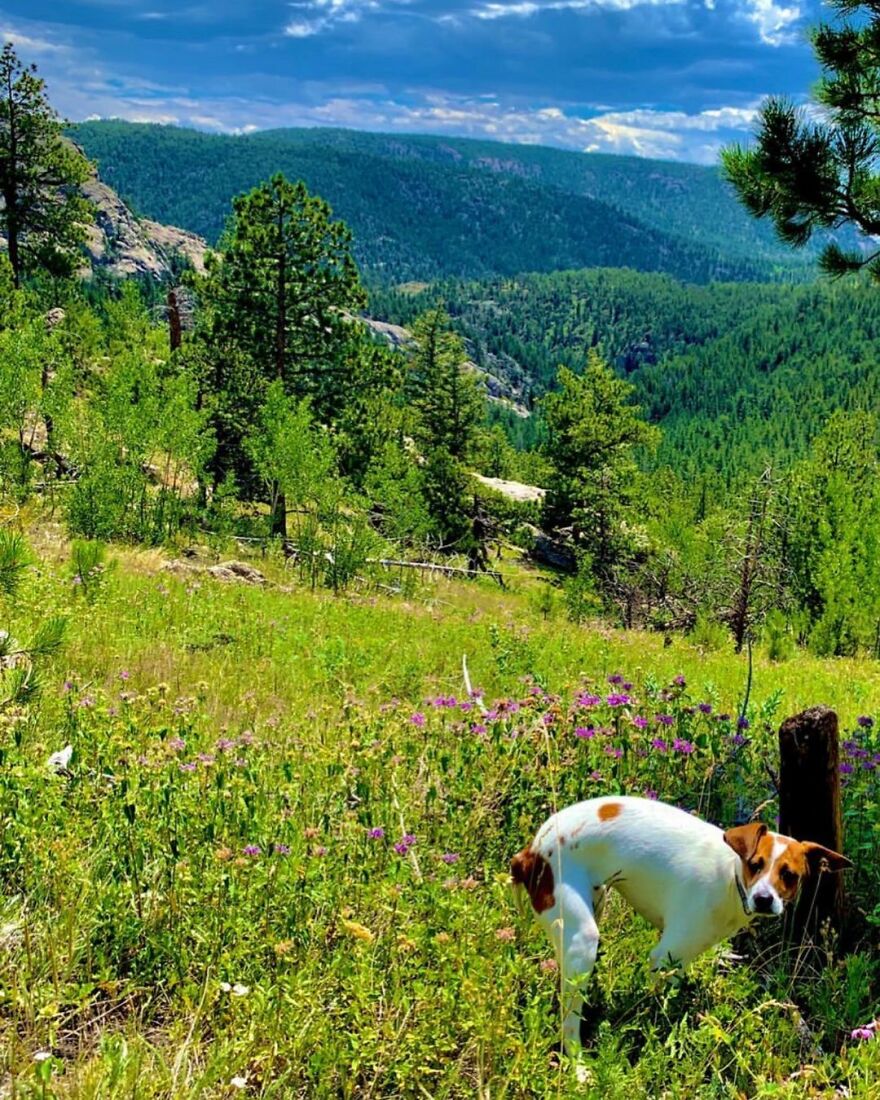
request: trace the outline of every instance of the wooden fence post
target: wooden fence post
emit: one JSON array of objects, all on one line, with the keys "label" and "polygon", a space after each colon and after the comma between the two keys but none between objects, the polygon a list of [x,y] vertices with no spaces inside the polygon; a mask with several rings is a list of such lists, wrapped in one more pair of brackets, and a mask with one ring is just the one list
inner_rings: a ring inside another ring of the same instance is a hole
[{"label": "wooden fence post", "polygon": [[[779,832],[799,840],[817,842],[835,851],[842,852],[843,837],[840,798],[838,718],[835,712],[824,706],[817,706],[786,719],[779,729],[780,768],[779,777]],[[842,930],[845,916],[844,878],[841,873],[825,873],[806,882],[793,915],[794,932],[800,937],[805,933],[815,939],[818,931],[827,920],[836,931]]]}]

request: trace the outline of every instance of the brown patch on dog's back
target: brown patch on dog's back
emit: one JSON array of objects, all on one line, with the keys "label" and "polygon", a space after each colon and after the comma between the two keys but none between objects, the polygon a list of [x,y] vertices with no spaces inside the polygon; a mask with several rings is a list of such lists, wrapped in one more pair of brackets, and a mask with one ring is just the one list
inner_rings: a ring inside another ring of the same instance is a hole
[{"label": "brown patch on dog's back", "polygon": [[605,822],[615,819],[622,812],[622,806],[620,803],[612,802],[603,804],[598,811],[598,816],[600,821]]},{"label": "brown patch on dog's back", "polygon": [[515,884],[523,885],[528,893],[536,913],[544,912],[555,904],[554,889],[555,883],[551,866],[544,857],[527,847],[512,858],[511,865],[511,878]]}]

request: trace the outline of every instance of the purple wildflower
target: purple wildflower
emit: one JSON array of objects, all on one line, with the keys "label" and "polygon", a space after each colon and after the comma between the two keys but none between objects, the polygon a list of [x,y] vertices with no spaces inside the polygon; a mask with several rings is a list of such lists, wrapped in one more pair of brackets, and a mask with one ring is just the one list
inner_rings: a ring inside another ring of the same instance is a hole
[{"label": "purple wildflower", "polygon": [[644,797],[649,800],[658,800],[658,791],[651,789],[646,789],[644,793]]},{"label": "purple wildflower", "polygon": [[595,770],[591,773],[590,778],[595,781],[598,781],[602,779],[602,774],[599,770]]},{"label": "purple wildflower", "polygon": [[624,693],[612,693],[606,698],[607,705],[611,707],[626,706],[630,701],[630,696]]},{"label": "purple wildflower", "polygon": [[261,854],[262,850],[260,846],[255,844],[248,844],[242,850],[244,855],[253,857]]},{"label": "purple wildflower", "polygon": [[648,720],[643,716],[636,716],[632,719],[633,725],[640,729],[645,729],[648,724]]},{"label": "purple wildflower", "polygon": [[607,682],[612,685],[621,685],[623,682],[623,676],[619,674],[612,674],[607,677]]},{"label": "purple wildflower", "polygon": [[595,738],[596,730],[592,727],[577,727],[574,732],[576,737],[587,740]]},{"label": "purple wildflower", "polygon": [[192,772],[196,770],[197,766],[195,761],[179,763],[179,770],[182,772]]},{"label": "purple wildflower", "polygon": [[699,704],[698,705],[698,709],[702,714],[706,715],[710,715],[712,712],[712,705],[708,703],[704,702]]},{"label": "purple wildflower", "polygon": [[288,845],[281,843],[274,843],[274,853],[280,855],[285,856],[290,853],[290,848]]},{"label": "purple wildflower", "polygon": [[474,723],[471,728],[472,733],[479,735],[485,734],[487,732],[487,728],[484,724],[480,723]]},{"label": "purple wildflower", "polygon": [[661,738],[654,738],[651,742],[651,747],[660,752],[666,752],[668,748],[667,742]]},{"label": "purple wildflower", "polygon": [[374,827],[369,829],[367,834],[369,838],[374,840],[383,839],[385,835],[385,830],[381,827]]},{"label": "purple wildflower", "polygon": [[743,716],[740,716],[737,721],[737,728],[741,730],[746,730],[750,728],[750,723],[748,719]]},{"label": "purple wildflower", "polygon": [[199,753],[198,756],[198,760],[202,763],[206,765],[210,765],[215,762],[215,758],[212,754],[204,753]]},{"label": "purple wildflower", "polygon": [[127,681],[130,677],[130,672],[127,670],[121,670],[119,673],[119,678],[124,681]]},{"label": "purple wildflower", "polygon": [[227,738],[222,738],[217,741],[216,746],[217,750],[223,752],[236,747],[236,743],[234,740]]},{"label": "purple wildflower", "polygon": [[747,739],[743,733],[737,733],[730,737],[730,742],[733,746],[738,748],[747,743]]},{"label": "purple wildflower", "polygon": [[674,678],[674,684],[683,689],[686,685],[686,678],[681,673]]},{"label": "purple wildflower", "polygon": [[416,837],[411,834],[406,834],[393,846],[395,851],[400,855],[406,855],[411,847],[416,843]]},{"label": "purple wildflower", "polygon": [[693,753],[695,748],[693,744],[689,741],[681,738],[676,738],[673,743],[673,751],[686,755]]},{"label": "purple wildflower", "polygon": [[839,770],[841,774],[847,775],[853,773],[854,767],[852,763],[846,761],[839,764]]},{"label": "purple wildflower", "polygon": [[410,719],[410,723],[420,728],[424,726],[426,721],[425,716],[422,712],[415,712]]},{"label": "purple wildflower", "polygon": [[581,693],[576,699],[576,705],[583,707],[592,707],[600,705],[602,700],[599,696],[591,693]]},{"label": "purple wildflower", "polygon": [[675,724],[675,718],[673,715],[665,714],[657,714],[655,717],[655,721],[659,724],[667,726],[671,726]]},{"label": "purple wildflower", "polygon": [[74,686],[72,682],[68,680],[66,680],[63,685],[63,690],[66,694],[72,691]]},{"label": "purple wildflower", "polygon": [[617,759],[621,758],[623,755],[623,749],[619,747],[606,745],[604,749],[605,754],[613,757]]},{"label": "purple wildflower", "polygon": [[861,727],[865,728],[869,728],[873,727],[874,723],[874,719],[869,716],[864,715],[857,718],[857,724]]},{"label": "purple wildflower", "polygon": [[447,852],[441,855],[441,859],[444,863],[449,864],[453,864],[457,862],[460,857],[458,853],[451,852]]}]

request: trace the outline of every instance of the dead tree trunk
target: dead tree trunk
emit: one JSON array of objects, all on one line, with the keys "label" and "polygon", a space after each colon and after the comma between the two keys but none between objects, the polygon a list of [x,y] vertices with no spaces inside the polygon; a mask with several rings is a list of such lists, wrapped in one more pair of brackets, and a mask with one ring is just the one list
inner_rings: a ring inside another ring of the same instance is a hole
[{"label": "dead tree trunk", "polygon": [[180,348],[182,343],[182,321],[177,292],[172,287],[167,294],[167,313],[169,325],[169,336],[170,350],[174,352]]},{"label": "dead tree trunk", "polygon": [[[842,852],[843,837],[840,798],[838,719],[836,713],[825,706],[816,706],[785,720],[779,730],[780,763],[779,782],[780,832],[798,840],[818,843],[836,852]],[[793,931],[801,938],[805,933],[815,939],[820,928],[827,921],[834,930],[841,931],[845,918],[844,882],[841,873],[821,872],[818,867],[805,883],[793,916]]]}]

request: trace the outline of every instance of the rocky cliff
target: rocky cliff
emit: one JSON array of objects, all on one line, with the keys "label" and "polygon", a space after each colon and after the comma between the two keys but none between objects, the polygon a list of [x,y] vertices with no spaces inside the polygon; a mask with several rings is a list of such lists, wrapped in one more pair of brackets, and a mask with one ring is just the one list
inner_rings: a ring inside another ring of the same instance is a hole
[{"label": "rocky cliff", "polygon": [[96,176],[83,186],[83,193],[96,209],[95,222],[89,229],[86,247],[93,269],[103,269],[118,277],[138,276],[159,279],[171,270],[177,255],[185,258],[199,271],[203,271],[207,245],[205,240],[194,233],[136,217],[116,193]]},{"label": "rocky cliff", "polygon": [[[172,272],[179,257],[189,261],[196,270],[202,272],[208,247],[206,241],[195,233],[137,217],[115,192],[95,174],[82,188],[82,192],[95,209],[94,223],[88,228],[85,248],[87,261],[82,272],[87,278],[94,270],[102,269],[119,278],[135,276],[159,279]],[[6,250],[6,239],[0,233],[0,250]]]}]

